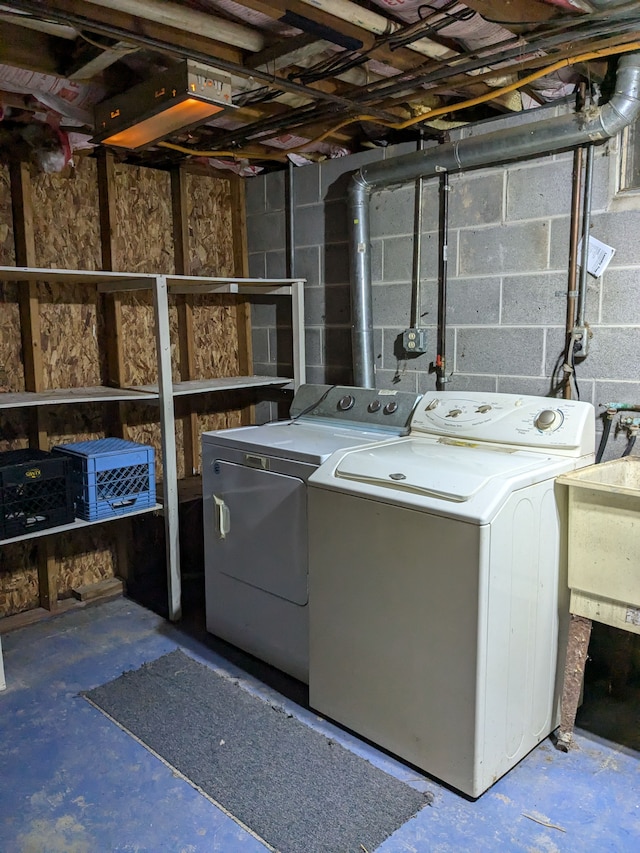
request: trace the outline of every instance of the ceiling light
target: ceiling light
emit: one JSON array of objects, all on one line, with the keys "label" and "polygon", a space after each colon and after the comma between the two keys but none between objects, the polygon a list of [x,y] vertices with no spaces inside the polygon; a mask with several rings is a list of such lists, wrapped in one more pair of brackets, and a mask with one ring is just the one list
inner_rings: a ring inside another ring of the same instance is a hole
[{"label": "ceiling light", "polygon": [[206,66],[187,60],[176,65],[123,93],[108,99],[97,105],[95,109],[95,133],[92,142],[110,146],[134,150],[146,147],[178,131],[192,128],[207,121],[210,117],[228,107],[232,107],[230,78]]}]

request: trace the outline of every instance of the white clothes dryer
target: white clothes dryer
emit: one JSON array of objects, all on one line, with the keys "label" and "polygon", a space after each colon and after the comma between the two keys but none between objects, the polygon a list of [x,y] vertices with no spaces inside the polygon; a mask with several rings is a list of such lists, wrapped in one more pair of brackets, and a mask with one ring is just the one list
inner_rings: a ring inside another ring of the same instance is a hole
[{"label": "white clothes dryer", "polygon": [[588,403],[515,395],[453,391],[426,394],[413,415],[410,435],[390,444],[343,450],[332,455],[309,479],[310,617],[310,706],[472,797],[476,798],[557,726],[568,606],[562,498],[554,482],[557,475],[594,461],[594,408]]},{"label": "white clothes dryer", "polygon": [[310,474],[337,449],[394,439],[407,434],[409,421],[420,395],[406,392],[307,384],[300,387],[292,403],[290,421],[203,433],[202,437],[206,620],[207,630],[304,682],[308,682],[308,560],[306,483]]}]

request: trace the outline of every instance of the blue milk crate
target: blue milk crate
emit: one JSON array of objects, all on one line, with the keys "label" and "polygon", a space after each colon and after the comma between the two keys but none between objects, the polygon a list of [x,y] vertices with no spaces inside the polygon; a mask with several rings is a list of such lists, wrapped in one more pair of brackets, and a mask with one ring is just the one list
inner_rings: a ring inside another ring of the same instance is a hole
[{"label": "blue milk crate", "polygon": [[88,521],[104,519],[155,506],[156,500],[154,449],[149,446],[116,438],[105,438],[96,440],[60,445],[53,448],[53,452],[60,453],[70,458],[72,470],[71,475],[76,505],[76,516]]}]

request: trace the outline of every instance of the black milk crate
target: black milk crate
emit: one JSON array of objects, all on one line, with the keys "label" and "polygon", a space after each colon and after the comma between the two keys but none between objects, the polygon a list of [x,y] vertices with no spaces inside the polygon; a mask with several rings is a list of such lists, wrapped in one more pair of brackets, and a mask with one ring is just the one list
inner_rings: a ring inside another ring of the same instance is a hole
[{"label": "black milk crate", "polygon": [[65,456],[71,460],[72,479],[77,516],[88,521],[104,519],[155,506],[156,501],[154,449],[146,445],[115,438],[105,438],[96,440],[60,445],[53,448],[54,452]]},{"label": "black milk crate", "polygon": [[35,449],[22,449],[0,453],[0,539],[5,539],[39,530],[75,522],[73,494],[69,461],[52,453]]}]

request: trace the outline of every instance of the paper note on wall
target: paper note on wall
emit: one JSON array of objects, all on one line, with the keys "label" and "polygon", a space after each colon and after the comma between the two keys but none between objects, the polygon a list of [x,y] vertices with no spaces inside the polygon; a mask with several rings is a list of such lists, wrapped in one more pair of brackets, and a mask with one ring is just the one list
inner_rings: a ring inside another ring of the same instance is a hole
[{"label": "paper note on wall", "polygon": [[[591,236],[589,238],[587,260],[587,271],[593,276],[597,278],[603,274],[617,250]],[[582,254],[583,240],[581,240],[578,249],[578,263],[582,265]]]}]

